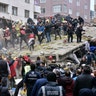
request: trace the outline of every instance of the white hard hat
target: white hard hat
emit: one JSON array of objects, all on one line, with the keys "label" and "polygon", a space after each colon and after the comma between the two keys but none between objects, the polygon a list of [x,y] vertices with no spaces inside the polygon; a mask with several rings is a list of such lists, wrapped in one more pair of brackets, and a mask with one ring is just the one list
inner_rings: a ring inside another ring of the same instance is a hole
[{"label": "white hard hat", "polygon": [[39,53],[43,55],[45,53],[42,51]]},{"label": "white hard hat", "polygon": [[82,64],[82,68],[83,67],[87,64]]},{"label": "white hard hat", "polygon": [[71,62],[69,62],[68,61],[67,66],[70,66],[71,64]]}]

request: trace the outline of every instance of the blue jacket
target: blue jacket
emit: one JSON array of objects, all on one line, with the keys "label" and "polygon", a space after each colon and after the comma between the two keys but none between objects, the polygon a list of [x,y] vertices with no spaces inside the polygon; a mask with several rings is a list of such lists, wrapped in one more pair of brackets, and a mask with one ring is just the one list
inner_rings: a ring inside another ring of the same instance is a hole
[{"label": "blue jacket", "polygon": [[32,96],[38,96],[38,92],[41,87],[42,86],[43,86],[48,82],[46,78],[40,78],[42,79],[38,79],[34,85],[33,88],[31,95]]},{"label": "blue jacket", "polygon": [[44,26],[37,26],[37,31],[41,31],[44,32],[45,28]]}]

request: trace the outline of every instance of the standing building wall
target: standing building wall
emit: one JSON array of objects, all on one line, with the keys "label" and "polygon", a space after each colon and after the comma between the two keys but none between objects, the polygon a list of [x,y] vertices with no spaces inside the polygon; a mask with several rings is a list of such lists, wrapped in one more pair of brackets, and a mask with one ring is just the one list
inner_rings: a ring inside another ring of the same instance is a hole
[{"label": "standing building wall", "polygon": [[63,14],[61,15],[66,15],[70,14],[73,18],[77,18],[79,15],[84,18],[85,22],[90,22],[90,0],[35,0],[40,4],[41,8],[41,14],[39,16],[43,17],[52,16],[58,13]]},{"label": "standing building wall", "polygon": [[[39,6],[35,6],[34,4],[34,0],[0,0],[0,18],[6,17],[4,18],[9,19],[10,19],[14,21],[21,20],[24,22],[26,22],[27,18],[30,17],[34,20],[34,14],[37,13],[38,13],[38,11],[39,11],[40,14],[40,8]],[[38,9],[38,7],[39,9],[36,13],[36,8]]]}]

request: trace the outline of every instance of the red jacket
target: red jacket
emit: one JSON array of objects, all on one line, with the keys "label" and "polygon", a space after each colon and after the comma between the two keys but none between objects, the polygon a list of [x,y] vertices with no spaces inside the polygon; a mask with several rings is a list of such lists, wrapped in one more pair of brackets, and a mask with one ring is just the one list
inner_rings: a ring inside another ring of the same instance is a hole
[{"label": "red jacket", "polygon": [[73,96],[73,92],[74,84],[74,80],[71,78],[66,76],[62,78],[59,78],[58,80],[58,84],[62,85],[65,90],[65,96]]},{"label": "red jacket", "polygon": [[11,74],[12,79],[15,75],[16,77],[16,73],[14,65],[14,61],[10,62],[9,63]]}]

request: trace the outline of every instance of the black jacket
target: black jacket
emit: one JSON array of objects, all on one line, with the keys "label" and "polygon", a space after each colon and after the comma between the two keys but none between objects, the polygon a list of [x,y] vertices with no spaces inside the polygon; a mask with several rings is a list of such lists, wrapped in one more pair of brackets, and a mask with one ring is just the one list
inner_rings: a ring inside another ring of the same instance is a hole
[{"label": "black jacket", "polygon": [[83,35],[81,34],[83,33],[81,32],[86,30],[82,30],[84,29],[82,27],[78,27],[76,31],[76,35],[79,36]]},{"label": "black jacket", "polygon": [[0,96],[11,96],[8,90],[8,88],[0,85]]},{"label": "black jacket", "polygon": [[8,77],[8,73],[9,75],[8,70],[8,66],[6,61],[2,60],[0,60],[0,73],[2,77]]},{"label": "black jacket", "polygon": [[45,33],[48,32],[52,31],[51,30],[52,25],[50,24],[46,24],[45,27]]},{"label": "black jacket", "polygon": [[26,86],[32,88],[34,85],[37,79],[41,78],[41,76],[38,72],[34,71],[29,71],[25,76],[24,83],[25,81]]},{"label": "black jacket", "polygon": [[93,85],[92,83],[93,77],[89,74],[80,74],[82,75],[78,76],[75,82],[74,89],[74,93],[73,91],[74,95],[74,96],[78,96],[78,94],[80,90],[80,89],[84,88],[88,88],[91,89]]},{"label": "black jacket", "polygon": [[74,32],[73,25],[72,27],[68,27],[67,31],[68,35],[72,35]]}]

